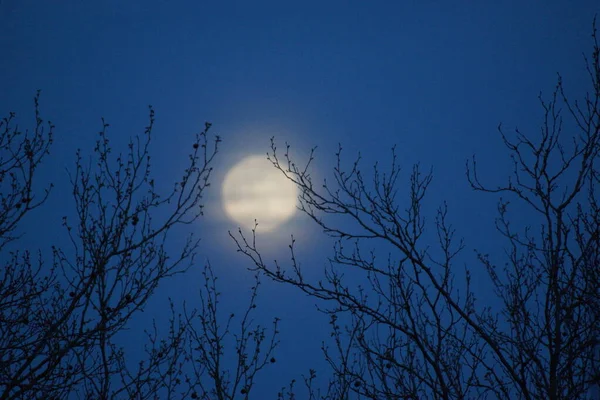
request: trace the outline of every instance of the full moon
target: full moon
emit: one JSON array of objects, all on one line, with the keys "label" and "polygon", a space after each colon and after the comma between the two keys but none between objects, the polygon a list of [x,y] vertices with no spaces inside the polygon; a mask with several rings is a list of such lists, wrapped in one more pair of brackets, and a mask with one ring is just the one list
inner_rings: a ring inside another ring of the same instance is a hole
[{"label": "full moon", "polygon": [[254,228],[255,219],[258,221],[258,232],[266,232],[274,230],[278,226],[293,216],[296,210],[297,198],[297,187],[290,181],[263,156],[254,155],[243,159],[229,170],[223,182],[222,191],[223,206],[228,216],[244,228]]}]

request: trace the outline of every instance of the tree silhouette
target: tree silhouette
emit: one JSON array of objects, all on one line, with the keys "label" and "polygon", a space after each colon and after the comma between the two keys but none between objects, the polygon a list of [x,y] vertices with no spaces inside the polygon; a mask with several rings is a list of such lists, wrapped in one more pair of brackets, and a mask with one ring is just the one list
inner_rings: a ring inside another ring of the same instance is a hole
[{"label": "tree silhouette", "polygon": [[[34,187],[35,175],[51,145],[54,126],[49,123],[47,131],[39,114],[39,91],[35,98],[36,125],[34,131],[23,133],[14,125],[14,112],[0,122],[0,253],[3,259],[0,274],[0,399],[176,399],[213,395],[218,399],[232,399],[236,390],[251,391],[255,374],[268,364],[277,343],[276,321],[273,331],[257,326],[249,316],[255,309],[259,281],[257,277],[245,315],[237,329],[233,329],[233,315],[222,324],[217,314],[218,292],[210,264],[204,268],[205,285],[200,288],[201,307],[178,313],[172,301],[167,331],[160,333],[155,324],[146,330],[145,358],[136,365],[127,357],[126,349],[119,344],[118,335],[127,328],[133,315],[142,310],[160,283],[167,278],[187,271],[193,264],[199,240],[190,235],[176,254],[166,252],[170,234],[176,226],[195,222],[203,213],[202,197],[207,189],[220,138],[208,139],[209,123],[195,138],[183,175],[167,193],[159,193],[151,172],[150,146],[155,112],[150,106],[149,123],[143,134],[130,140],[125,153],[115,154],[107,135],[108,124],[104,122],[89,161],[78,149],[74,170],[69,173],[75,207],[74,217],[63,217],[63,226],[71,243],[71,249],[52,247],[52,262],[45,261],[41,251],[35,256],[25,249],[9,250],[8,243],[18,244],[17,225],[27,213],[43,204],[49,194],[49,189],[38,195]],[[231,358],[235,373],[228,375],[223,348],[225,342],[233,337],[236,351]]]},{"label": "tree silhouette", "polygon": [[44,202],[50,193],[48,188],[40,199],[34,200],[33,186],[35,173],[43,159],[48,153],[52,140],[54,126],[49,122],[46,130],[39,113],[39,90],[34,99],[36,124],[32,133],[27,132],[24,134],[16,128],[12,128],[12,123],[15,118],[15,113],[11,113],[0,121],[0,189],[0,252],[11,241],[18,238],[12,235],[16,227],[26,213],[36,208]]},{"label": "tree silhouette", "polygon": [[[424,173],[419,165],[414,165],[407,185],[403,185],[395,148],[392,152],[390,169],[384,170],[376,163],[369,179],[358,158],[349,168],[343,168],[342,147],[336,152],[335,182],[314,183],[309,173],[314,151],[303,167],[291,160],[288,147],[281,158],[272,139],[270,161],[301,190],[299,209],[336,241],[324,281],[307,281],[302,272],[292,237],[290,267],[265,263],[253,237],[230,234],[255,267],[275,281],[291,285],[329,305],[324,311],[330,316],[332,342],[323,345],[324,356],[334,372],[329,387],[320,392],[313,386],[314,370],[304,379],[311,399],[462,399],[466,398],[523,399],[584,399],[599,381],[600,295],[600,216],[598,163],[600,148],[600,50],[594,21],[592,54],[585,60],[589,77],[589,91],[580,101],[572,101],[564,88],[561,76],[549,100],[540,96],[543,119],[539,135],[516,132],[511,136],[500,127],[500,135],[515,167],[507,183],[490,187],[481,182],[475,158],[467,163],[467,177],[474,191],[499,195],[496,227],[505,247],[505,262],[494,261],[499,257],[478,253],[478,260],[468,263],[463,275],[458,264],[465,245],[450,223],[447,204],[440,205],[432,225],[426,222],[423,203],[433,177],[431,172]],[[485,266],[498,303],[475,298],[471,270]],[[538,225],[522,226],[510,217],[511,206],[516,203],[526,206]],[[295,399],[294,382],[280,393],[280,398]],[[375,243],[391,249],[384,260],[373,248]],[[437,249],[424,238],[431,231],[438,240]],[[362,277],[359,285],[348,283],[347,275]]]}]

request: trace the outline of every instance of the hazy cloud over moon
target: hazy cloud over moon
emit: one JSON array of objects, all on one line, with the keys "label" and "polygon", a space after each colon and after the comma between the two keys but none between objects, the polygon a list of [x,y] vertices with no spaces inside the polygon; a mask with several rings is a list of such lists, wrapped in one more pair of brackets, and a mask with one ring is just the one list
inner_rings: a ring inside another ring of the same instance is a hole
[{"label": "hazy cloud over moon", "polygon": [[297,190],[295,185],[290,181],[266,159],[266,156],[253,155],[245,158],[232,167],[228,172],[224,180],[222,190],[222,200],[224,209],[227,215],[244,229],[254,228],[254,219],[258,221],[258,232],[265,232],[271,231],[291,217],[296,212],[297,196]]}]

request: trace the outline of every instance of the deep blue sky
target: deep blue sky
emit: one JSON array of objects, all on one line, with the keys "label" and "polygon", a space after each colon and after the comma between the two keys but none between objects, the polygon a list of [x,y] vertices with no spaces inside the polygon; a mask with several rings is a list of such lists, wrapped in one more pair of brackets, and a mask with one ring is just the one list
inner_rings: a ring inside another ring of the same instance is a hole
[{"label": "deep blue sky", "polygon": [[[205,217],[193,227],[204,240],[199,261],[209,259],[222,279],[224,315],[239,302],[251,281],[247,261],[236,253],[226,233],[233,226],[225,217],[219,203],[219,186],[228,167],[246,155],[268,152],[269,137],[290,141],[301,159],[312,146],[318,145],[316,176],[329,176],[337,143],[341,141],[351,157],[361,150],[366,168],[376,160],[385,160],[393,143],[407,172],[415,161],[434,168],[435,178],[427,205],[433,210],[443,199],[448,201],[453,222],[467,241],[464,263],[474,263],[473,247],[493,254],[502,252],[492,230],[495,200],[470,191],[464,175],[464,161],[475,152],[484,165],[482,170],[491,181],[507,175],[507,158],[495,129],[500,121],[535,134],[542,116],[536,97],[540,91],[550,94],[560,70],[567,89],[580,96],[586,82],[581,53],[590,50],[591,19],[600,9],[597,1],[299,1],[65,1],[1,0],[0,5],[0,115],[16,110],[22,126],[33,126],[32,96],[41,88],[42,116],[56,124],[56,140],[41,177],[57,185],[46,207],[35,212],[23,225],[27,245],[47,250],[50,243],[61,243],[60,217],[71,212],[70,194],[64,169],[73,165],[75,148],[91,152],[102,116],[112,125],[109,133],[116,143],[144,130],[149,103],[157,110],[153,153],[159,178],[168,183],[177,179],[195,134],[208,120],[223,140]],[[264,283],[261,314],[266,320],[276,315],[283,319],[278,364],[263,375],[255,398],[270,395],[311,366],[324,372],[318,345],[329,335],[324,319],[314,311],[314,302],[290,288]],[[260,237],[267,259],[286,259],[286,238],[292,233],[299,238],[300,261],[318,278],[331,246],[306,219],[299,216],[273,234]],[[139,322],[162,313],[165,296],[193,301],[200,274],[194,270],[189,277],[166,282]],[[41,223],[47,229],[31,231]]]}]

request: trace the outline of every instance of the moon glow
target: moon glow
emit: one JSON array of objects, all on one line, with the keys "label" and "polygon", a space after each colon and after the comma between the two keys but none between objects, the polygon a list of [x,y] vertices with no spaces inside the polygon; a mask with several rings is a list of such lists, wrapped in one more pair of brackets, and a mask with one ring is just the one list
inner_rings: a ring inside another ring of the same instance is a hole
[{"label": "moon glow", "polygon": [[297,198],[297,187],[290,181],[263,156],[256,155],[245,158],[230,169],[225,177],[222,188],[222,198],[224,210],[229,217],[244,228],[254,228],[255,218],[258,223],[258,230],[264,232],[272,231],[278,226],[293,216],[296,210]]}]

